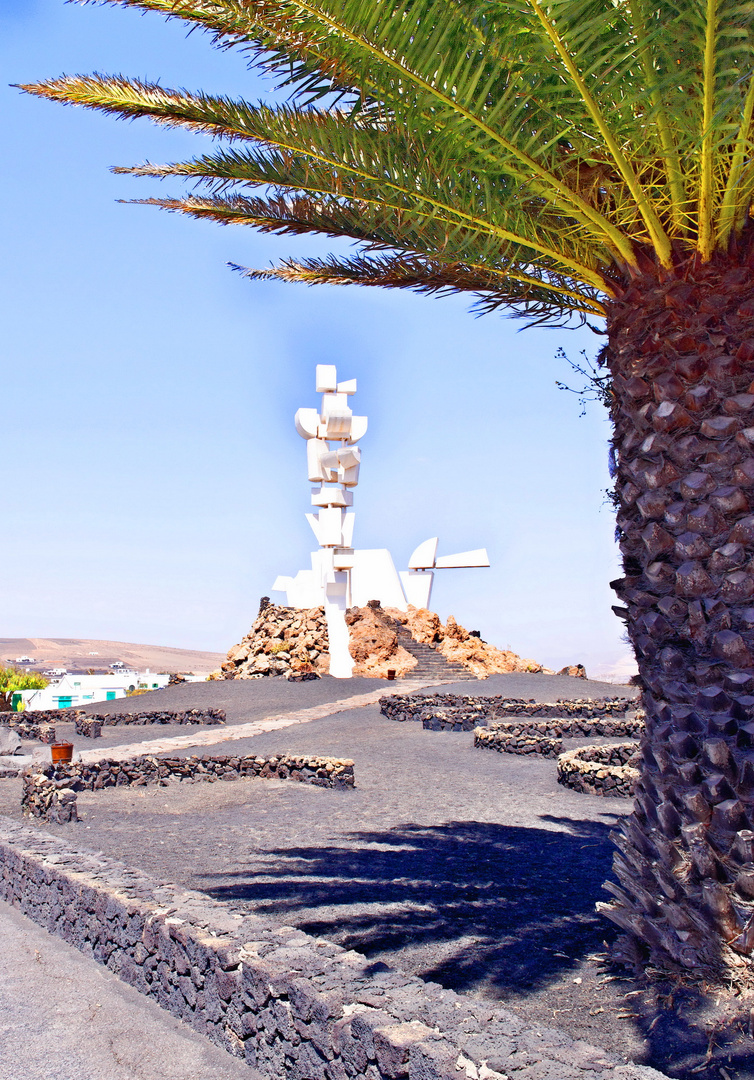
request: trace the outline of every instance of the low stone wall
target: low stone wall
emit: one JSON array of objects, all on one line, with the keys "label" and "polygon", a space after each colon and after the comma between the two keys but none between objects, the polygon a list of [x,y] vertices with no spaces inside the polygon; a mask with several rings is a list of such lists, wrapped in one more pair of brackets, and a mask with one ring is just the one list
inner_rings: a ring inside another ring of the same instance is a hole
[{"label": "low stone wall", "polygon": [[183,710],[167,710],[98,714],[76,711],[74,719],[76,733],[83,736],[93,738],[99,737],[103,726],[130,725],[164,725],[168,724],[183,725],[193,724],[200,725],[222,725],[226,723],[226,714],[224,710],[212,708],[200,709],[196,708]]},{"label": "low stone wall", "polygon": [[523,699],[506,699],[445,694],[429,695],[425,694],[385,695],[379,699],[380,710],[387,718],[401,722],[410,721],[420,721],[432,713],[438,711],[462,710],[465,714],[475,715],[477,724],[486,719],[490,711],[490,702],[497,702],[501,700],[518,704],[524,704]]},{"label": "low stone wall", "polygon": [[48,726],[56,722],[73,722],[78,735],[95,738],[100,736],[102,726],[121,725],[150,725],[176,724],[219,725],[227,723],[225,710],[213,708],[200,708],[180,710],[154,710],[123,713],[89,713],[77,708],[50,710],[35,710],[21,713],[13,712],[0,712],[0,724],[9,726],[18,731],[21,738],[36,739],[46,743],[55,742],[55,729]]},{"label": "low stone wall", "polygon": [[578,792],[602,796],[631,797],[640,771],[633,765],[638,760],[639,742],[625,742],[618,744],[585,746],[559,755],[557,763],[558,782]]},{"label": "low stone wall", "polygon": [[314,785],[335,788],[354,788],[354,762],[346,759],[290,755],[263,757],[253,755],[167,758],[146,755],[122,761],[107,758],[99,761],[44,765],[31,769],[24,774],[22,798],[23,814],[60,823],[78,820],[76,793],[85,790],[95,790],[113,786],[144,786],[148,784],[166,784],[173,780],[215,782],[219,780],[233,781],[243,777],[258,777],[266,779],[289,779]]},{"label": "low stone wall", "polygon": [[433,716],[445,720],[445,726],[435,727],[425,724],[433,730],[471,730],[478,725],[509,717],[581,719],[592,720],[623,717],[637,709],[637,702],[631,699],[578,700],[543,703],[499,696],[485,697],[454,695],[391,695],[380,698],[380,710],[387,718],[401,722],[430,720]]},{"label": "low stone wall", "polygon": [[561,720],[557,718],[541,721],[511,721],[495,723],[486,728],[482,727],[474,729],[474,746],[491,749],[502,753],[537,754],[550,758],[557,757],[563,750],[562,739],[601,736],[614,738],[629,735],[639,735],[644,727],[644,713],[635,716],[613,719],[584,720],[580,718]]},{"label": "low stone wall", "polygon": [[558,700],[553,703],[525,702],[502,702],[495,710],[497,717],[517,716],[536,717],[548,717],[597,719],[604,718],[623,717],[629,712],[636,710],[637,704],[635,699],[616,698],[599,700],[582,699],[574,700]]},{"label": "low stone wall", "polygon": [[73,722],[80,713],[78,709],[70,708],[42,710],[28,710],[21,712],[0,712],[0,724],[14,726],[18,724],[32,724],[37,725],[45,723],[66,722]]},{"label": "low stone wall", "polygon": [[541,734],[533,734],[529,729],[533,727],[545,728],[545,725],[533,725],[511,725],[512,731],[501,725],[491,729],[481,727],[474,729],[474,746],[491,749],[504,753],[523,755],[534,754],[549,758],[556,758],[563,750],[562,738],[547,736],[546,731]]},{"label": "low stone wall", "polygon": [[16,732],[22,740],[36,740],[46,744],[50,744],[56,741],[56,730],[54,726],[55,721],[72,719],[72,710],[45,710],[17,712],[0,712],[0,725],[10,728]]},{"label": "low stone wall", "polygon": [[76,734],[89,738],[97,738],[101,737],[103,722],[101,719],[83,717],[77,719],[75,723],[75,730]]},{"label": "low stone wall", "polygon": [[56,729],[54,725],[47,723],[22,723],[8,725],[11,729],[17,733],[20,739],[25,740],[34,740],[39,741],[45,744],[50,744],[56,742]]},{"label": "low stone wall", "polygon": [[547,1080],[666,1080],[652,1068],[621,1063],[616,1056],[538,1024],[532,1028],[500,1006],[463,996],[370,961],[362,955],[255,914],[240,915],[198,893],[154,881],[136,869],[65,844],[34,829],[4,820],[0,829],[0,895],[32,919],[105,966],[199,1032],[260,1071],[267,1080],[363,1080]]},{"label": "low stone wall", "polygon": [[480,711],[475,711],[456,709],[429,709],[422,709],[420,715],[415,718],[421,720],[424,730],[441,731],[473,731],[479,724],[484,722],[484,718]]}]

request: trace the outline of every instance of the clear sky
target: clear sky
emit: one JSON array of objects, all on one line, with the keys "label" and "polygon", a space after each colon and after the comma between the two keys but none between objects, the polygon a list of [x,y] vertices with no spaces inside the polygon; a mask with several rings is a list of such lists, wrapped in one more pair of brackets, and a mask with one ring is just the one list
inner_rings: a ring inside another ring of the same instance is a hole
[{"label": "clear sky", "polygon": [[432,606],[493,642],[554,667],[581,661],[591,674],[605,673],[629,661],[608,582],[619,574],[610,506],[606,504],[608,422],[596,403],[581,417],[576,397],[558,390],[555,381],[579,382],[555,352],[595,354],[604,339],[589,331],[524,329],[518,320],[469,314],[471,297],[435,299],[379,290],[247,282],[226,265],[266,266],[282,255],[323,252],[335,246],[318,238],[276,238],[117,202],[181,190],[180,184],[112,175],[110,165],[179,159],[200,151],[203,138],[33,100],[7,85],[69,73],[122,73],[172,85],[247,96],[252,102],[271,93],[271,85],[246,68],[242,54],[213,50],[208,39],[151,14],[52,0],[0,0],[0,108],[5,166],[0,176],[2,227],[2,462],[4,493],[1,534],[0,636],[104,638],[225,651],[247,631],[275,577],[307,566],[313,538],[303,516],[309,507],[304,445],[291,424],[297,406],[315,406],[314,365],[336,362],[340,377],[359,379],[354,408],[371,419],[355,501],[357,547],[390,547],[400,570],[419,541],[438,534],[440,555],[486,545],[493,568],[437,573]]}]

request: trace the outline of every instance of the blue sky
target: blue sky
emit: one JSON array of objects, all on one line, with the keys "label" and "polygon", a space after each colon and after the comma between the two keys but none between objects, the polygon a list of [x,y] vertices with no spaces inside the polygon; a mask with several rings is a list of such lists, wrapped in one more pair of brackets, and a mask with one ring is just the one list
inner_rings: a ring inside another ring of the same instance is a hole
[{"label": "blue sky", "polygon": [[555,351],[595,353],[603,340],[589,331],[523,329],[516,320],[469,314],[470,298],[432,299],[388,291],[247,282],[227,268],[227,262],[264,267],[283,255],[330,251],[325,240],[268,237],[237,227],[223,228],[116,201],[181,191],[181,185],[112,175],[110,165],[178,159],[200,150],[201,138],[33,100],[7,85],[69,73],[121,73],[185,87],[241,95],[255,101],[271,93],[271,85],[247,68],[241,54],[217,52],[205,38],[152,15],[52,0],[3,0],[0,4],[0,104],[6,165],[0,177],[3,246],[2,435],[5,490],[0,591],[0,636],[96,637],[224,651],[245,633],[277,573],[290,574],[307,565],[313,539],[304,519],[308,498],[303,445],[291,425],[296,407],[315,405],[314,364],[337,363],[340,377],[359,379],[356,410],[371,417],[355,504],[357,547],[390,547],[400,569],[418,542],[438,534],[440,555],[487,545],[493,568],[437,574],[433,605],[492,641],[554,667],[582,661],[591,673],[606,672],[628,654],[607,582],[618,574],[612,514],[606,502],[608,423],[599,405],[580,418],[576,397],[558,390],[555,381],[578,382]]}]

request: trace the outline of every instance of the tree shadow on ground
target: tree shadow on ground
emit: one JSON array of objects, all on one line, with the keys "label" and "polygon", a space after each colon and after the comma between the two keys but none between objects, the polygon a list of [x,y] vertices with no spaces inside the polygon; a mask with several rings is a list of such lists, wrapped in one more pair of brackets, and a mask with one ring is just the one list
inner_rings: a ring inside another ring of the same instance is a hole
[{"label": "tree shadow on ground", "polygon": [[217,900],[248,903],[255,911],[281,916],[311,934],[322,935],[374,958],[401,965],[401,951],[410,950],[414,972],[460,992],[483,988],[497,998],[543,985],[612,937],[611,927],[594,911],[611,864],[610,824],[550,818],[559,829],[539,829],[463,820],[430,827],[410,824],[384,831],[354,832],[331,846],[295,846],[250,853],[237,871],[201,876],[195,884]]},{"label": "tree shadow on ground", "polygon": [[750,1007],[751,1002],[742,1006],[740,999],[704,993],[697,989],[676,984],[658,983],[650,986],[642,999],[632,1005],[636,1025],[647,1041],[646,1062],[657,1069],[684,1080],[749,1080],[754,1076],[754,1014]]},{"label": "tree shadow on ground", "polygon": [[[320,935],[452,989],[504,1000],[514,997],[513,1011],[520,1011],[522,1000],[563,980],[570,969],[614,939],[614,929],[594,910],[612,866],[611,815],[603,823],[546,816],[553,828],[532,828],[466,821],[427,826],[409,824],[387,830],[351,833],[332,845],[294,846],[251,851],[236,871],[197,875],[190,884],[217,899],[274,916],[315,935]],[[634,1059],[683,1080],[754,1080],[754,1014],[734,1002],[720,1009],[714,999],[688,989],[649,982],[623,971],[609,989],[598,987],[595,1002],[620,1046],[632,1027],[641,1036]]]}]

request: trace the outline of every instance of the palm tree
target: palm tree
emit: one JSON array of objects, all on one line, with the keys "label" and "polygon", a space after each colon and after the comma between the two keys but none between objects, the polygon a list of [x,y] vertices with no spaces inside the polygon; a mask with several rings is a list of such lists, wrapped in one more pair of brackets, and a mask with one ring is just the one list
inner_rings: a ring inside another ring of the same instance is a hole
[{"label": "palm tree", "polygon": [[746,985],[754,949],[754,347],[754,227],[749,219],[754,189],[754,8],[737,0],[106,0],[114,4],[163,13],[210,32],[217,47],[238,47],[287,87],[287,104],[275,106],[171,89],[122,77],[66,76],[23,88],[42,97],[209,134],[218,140],[210,151],[188,161],[115,170],[139,176],[187,178],[195,193],[142,201],[197,217],[285,234],[316,232],[359,242],[355,256],[285,261],[272,269],[243,271],[250,277],[312,283],[343,283],[474,294],[484,310],[500,309],[538,321],[604,321],[608,340],[600,358],[611,379],[618,528],[625,574],[614,583],[640,666],[648,714],[635,807],[616,837],[614,900],[602,909],[632,937],[645,960],[661,970]]}]

